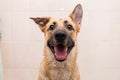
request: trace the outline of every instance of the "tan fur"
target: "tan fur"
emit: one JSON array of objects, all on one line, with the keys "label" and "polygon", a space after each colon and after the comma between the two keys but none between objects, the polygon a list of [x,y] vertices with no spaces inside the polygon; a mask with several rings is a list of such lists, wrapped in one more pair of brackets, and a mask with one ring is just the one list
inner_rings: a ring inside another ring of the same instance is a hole
[{"label": "tan fur", "polygon": [[[40,28],[44,33],[44,39],[45,37],[44,46],[44,57],[40,65],[39,77],[38,80],[80,80],[80,77],[78,67],[76,63],[77,56],[78,52],[77,45],[77,35],[80,30],[80,26],[81,20],[82,12],[78,14],[77,11],[77,10],[82,11],[81,5],[79,3],[75,8],[73,12],[71,13],[69,17],[65,18],[49,18],[51,17],[47,18],[30,18],[32,19],[38,24]],[[66,60],[65,61],[61,62],[56,61],[56,60],[53,54],[50,49],[47,45],[47,40],[53,35],[55,31],[57,31],[58,30],[63,30],[67,32],[67,34],[69,34],[74,41],[75,43],[74,47],[72,49],[68,55]],[[67,20],[70,24],[71,24],[74,30],[75,31],[70,31],[67,29],[66,28],[63,23],[65,23],[63,22]],[[54,21],[57,22],[57,27],[52,31],[48,31],[49,26],[50,26]],[[79,18],[80,19],[76,19],[76,13]],[[80,21],[77,21],[78,20]]]},{"label": "tan fur", "polygon": [[62,62],[61,63],[56,61],[52,55],[49,54],[53,54],[48,50],[44,52],[47,52],[48,53],[46,57],[45,55],[44,58],[41,64],[40,69],[39,80],[77,80],[81,79],[79,77],[79,71],[76,63],[77,51],[76,47],[73,48],[75,49],[73,49],[68,57],[68,59],[66,61]]}]

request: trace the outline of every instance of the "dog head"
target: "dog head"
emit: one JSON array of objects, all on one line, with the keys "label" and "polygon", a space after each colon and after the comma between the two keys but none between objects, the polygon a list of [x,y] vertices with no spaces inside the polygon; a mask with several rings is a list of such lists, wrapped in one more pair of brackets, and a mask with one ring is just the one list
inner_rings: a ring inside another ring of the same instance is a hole
[{"label": "dog head", "polygon": [[47,45],[46,45],[50,50],[52,53],[53,56],[54,54],[54,58],[58,61],[63,61],[67,59],[67,57],[70,53],[72,49],[75,45],[76,40],[77,36],[77,34],[80,30],[80,26],[83,13],[82,8],[80,4],[78,4],[74,9],[72,13],[66,18],[58,18],[44,17],[30,18],[34,20],[36,24],[38,24],[42,32],[44,32],[45,36],[45,40]]}]

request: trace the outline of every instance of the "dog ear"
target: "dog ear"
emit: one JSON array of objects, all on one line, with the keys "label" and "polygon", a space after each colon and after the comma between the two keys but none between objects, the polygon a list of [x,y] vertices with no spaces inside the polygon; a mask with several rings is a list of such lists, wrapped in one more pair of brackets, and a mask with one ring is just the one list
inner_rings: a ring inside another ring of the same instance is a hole
[{"label": "dog ear", "polygon": [[83,13],[82,7],[81,4],[77,4],[77,5],[74,9],[72,13],[70,15],[71,20],[72,19],[75,24],[80,25]]},{"label": "dog ear", "polygon": [[45,17],[41,18],[37,17],[35,18],[31,17],[30,19],[34,20],[35,23],[38,24],[42,32],[44,32],[45,26],[49,21],[50,17]]}]

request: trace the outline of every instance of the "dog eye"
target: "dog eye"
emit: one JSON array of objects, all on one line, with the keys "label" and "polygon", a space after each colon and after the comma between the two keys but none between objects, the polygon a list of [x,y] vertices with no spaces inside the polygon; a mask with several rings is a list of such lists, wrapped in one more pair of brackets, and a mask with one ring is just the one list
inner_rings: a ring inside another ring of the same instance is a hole
[{"label": "dog eye", "polygon": [[49,30],[53,30],[55,27],[54,25],[50,25]]},{"label": "dog eye", "polygon": [[73,30],[73,29],[72,25],[68,24],[70,25],[67,25],[67,29],[69,30]]}]

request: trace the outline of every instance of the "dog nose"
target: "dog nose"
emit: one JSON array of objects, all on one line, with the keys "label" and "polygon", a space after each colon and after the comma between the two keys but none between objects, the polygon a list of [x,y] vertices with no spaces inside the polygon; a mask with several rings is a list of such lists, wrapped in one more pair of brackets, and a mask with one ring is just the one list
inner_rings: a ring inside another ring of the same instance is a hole
[{"label": "dog nose", "polygon": [[56,32],[55,35],[55,39],[58,41],[62,41],[66,39],[66,32],[62,30],[60,30]]}]

